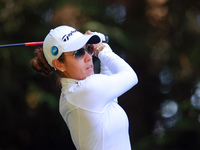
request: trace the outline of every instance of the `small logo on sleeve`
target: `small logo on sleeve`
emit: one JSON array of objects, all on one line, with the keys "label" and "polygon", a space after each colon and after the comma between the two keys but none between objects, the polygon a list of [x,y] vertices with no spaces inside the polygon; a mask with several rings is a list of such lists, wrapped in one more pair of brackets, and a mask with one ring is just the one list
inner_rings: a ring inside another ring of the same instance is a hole
[{"label": "small logo on sleeve", "polygon": [[56,56],[58,53],[58,48],[56,46],[52,46],[51,48],[51,52],[53,56]]}]

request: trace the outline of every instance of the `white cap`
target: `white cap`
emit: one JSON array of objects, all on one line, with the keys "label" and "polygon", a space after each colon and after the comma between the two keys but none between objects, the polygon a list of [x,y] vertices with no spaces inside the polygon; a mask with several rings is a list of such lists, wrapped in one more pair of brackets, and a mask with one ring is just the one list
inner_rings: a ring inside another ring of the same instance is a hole
[{"label": "white cap", "polygon": [[49,64],[49,65],[53,67],[52,61],[59,58],[63,52],[68,52],[75,51],[83,47],[86,43],[91,44],[95,44],[100,42],[101,40],[99,36],[97,35],[92,34],[92,35],[83,34],[75,29],[69,26],[60,26],[56,28],[51,30],[44,40],[43,47],[44,55]]}]

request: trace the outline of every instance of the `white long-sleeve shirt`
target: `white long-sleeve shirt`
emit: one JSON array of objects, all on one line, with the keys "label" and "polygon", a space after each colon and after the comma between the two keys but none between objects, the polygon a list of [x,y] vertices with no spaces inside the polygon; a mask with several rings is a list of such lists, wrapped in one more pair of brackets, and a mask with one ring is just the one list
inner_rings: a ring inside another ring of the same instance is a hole
[{"label": "white long-sleeve shirt", "polygon": [[118,105],[117,98],[124,93],[134,86],[138,81],[137,76],[131,67],[122,59],[118,56],[107,46],[100,52],[98,56],[101,62],[101,73],[92,75],[88,77],[84,80],[77,80],[66,78],[61,79],[62,86],[62,90],[60,100],[60,112],[68,127],[74,144],[77,150],[131,150],[131,146],[129,136],[129,125],[127,116],[123,109]]}]

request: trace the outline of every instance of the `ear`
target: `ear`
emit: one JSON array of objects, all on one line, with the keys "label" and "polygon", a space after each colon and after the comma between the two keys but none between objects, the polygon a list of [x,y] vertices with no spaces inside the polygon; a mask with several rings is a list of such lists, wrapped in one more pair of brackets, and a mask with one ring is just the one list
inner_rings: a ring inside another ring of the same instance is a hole
[{"label": "ear", "polygon": [[62,72],[65,71],[65,67],[64,66],[59,60],[55,59],[52,61],[53,66],[58,70]]}]

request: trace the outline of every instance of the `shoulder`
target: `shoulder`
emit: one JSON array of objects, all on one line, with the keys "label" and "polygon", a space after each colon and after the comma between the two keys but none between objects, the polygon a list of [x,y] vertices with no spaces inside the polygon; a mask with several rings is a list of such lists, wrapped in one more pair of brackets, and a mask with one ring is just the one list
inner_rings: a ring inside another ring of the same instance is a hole
[{"label": "shoulder", "polygon": [[78,82],[78,86],[86,88],[91,88],[98,87],[96,86],[103,82],[106,77],[107,79],[107,76],[103,74],[96,74],[92,75],[83,80],[81,80]]}]

